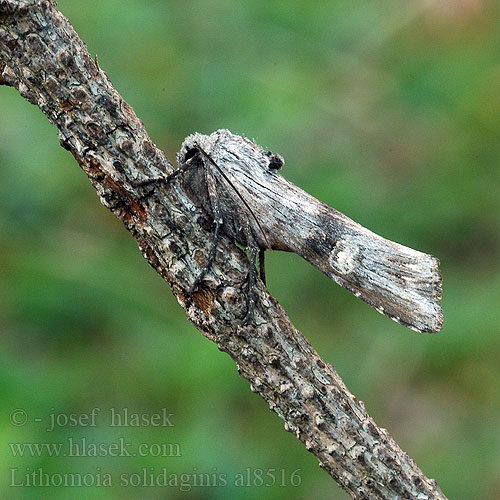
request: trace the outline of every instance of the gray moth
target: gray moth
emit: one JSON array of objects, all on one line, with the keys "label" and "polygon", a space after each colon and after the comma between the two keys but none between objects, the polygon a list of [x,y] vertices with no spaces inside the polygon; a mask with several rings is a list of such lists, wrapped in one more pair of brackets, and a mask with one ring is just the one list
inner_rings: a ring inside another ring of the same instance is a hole
[{"label": "gray moth", "polygon": [[[208,136],[196,133],[187,137],[177,157],[179,168],[173,175],[182,174],[182,184],[194,202],[202,206],[215,223],[215,241],[206,267],[195,283],[196,286],[206,273],[215,254],[216,237],[221,231],[240,245],[249,249],[253,269],[255,269],[256,255],[267,250],[278,250],[296,253],[337,283],[381,313],[407,327],[420,332],[437,332],[442,328],[443,317],[440,305],[442,279],[437,258],[388,240],[368,230],[341,213],[318,200],[279,175],[278,170],[284,163],[281,157],[258,146],[248,139],[225,130],[218,130]],[[251,272],[250,287],[255,278]]]}]

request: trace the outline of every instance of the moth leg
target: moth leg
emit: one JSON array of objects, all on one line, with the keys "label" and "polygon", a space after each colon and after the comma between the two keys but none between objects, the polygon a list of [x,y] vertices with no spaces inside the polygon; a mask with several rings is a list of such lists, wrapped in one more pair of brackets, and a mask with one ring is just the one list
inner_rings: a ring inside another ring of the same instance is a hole
[{"label": "moth leg", "polygon": [[142,187],[157,183],[162,183],[168,186],[172,180],[180,174],[184,173],[188,169],[194,165],[194,162],[188,160],[179,167],[165,177],[155,177],[140,181],[135,184],[138,187]]},{"label": "moth leg", "polygon": [[215,181],[209,170],[205,168],[204,171],[205,180],[208,188],[209,197],[213,212],[215,225],[214,238],[210,249],[209,256],[199,275],[198,275],[190,289],[190,293],[194,292],[204,277],[211,268],[215,259],[219,236],[223,221],[221,209],[219,203]]},{"label": "moth leg", "polygon": [[259,251],[259,274],[260,278],[264,284],[265,285],[266,285],[265,264],[265,249],[260,248]]},{"label": "moth leg", "polygon": [[257,271],[256,269],[257,247],[253,245],[250,249],[250,267],[248,275],[248,280],[246,286],[246,290],[247,310],[243,322],[245,324],[249,322],[252,319],[255,305],[255,297],[254,295],[255,291]]},{"label": "moth leg", "polygon": [[219,216],[216,215],[215,224],[214,238],[212,242],[208,258],[206,262],[201,271],[193,283],[190,289],[189,293],[192,294],[197,288],[207,273],[210,270],[215,259],[221,225],[222,227],[223,220],[219,212]]}]

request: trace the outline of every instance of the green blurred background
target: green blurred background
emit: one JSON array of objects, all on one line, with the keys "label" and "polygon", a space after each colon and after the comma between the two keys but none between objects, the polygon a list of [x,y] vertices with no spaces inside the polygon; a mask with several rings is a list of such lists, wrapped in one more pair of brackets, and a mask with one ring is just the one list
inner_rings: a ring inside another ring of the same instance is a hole
[{"label": "green blurred background", "polygon": [[[439,335],[416,334],[383,317],[339,287],[295,255],[273,252],[267,259],[268,287],[326,361],[333,363],[352,392],[362,400],[379,425],[386,428],[429,477],[435,478],[449,499],[500,499],[500,186],[500,4],[483,0],[385,0],[376,2],[300,1],[93,1],[59,0],[58,4],[120,92],[144,122],[152,140],[173,159],[184,137],[194,131],[208,133],[223,126],[285,156],[284,177],[381,235],[441,258],[445,326]],[[72,157],[59,146],[55,130],[37,108],[26,103],[12,88],[0,87],[0,278],[1,498],[10,499],[267,499],[348,498],[293,436],[284,431],[282,422],[237,374],[234,363],[190,325],[169,290],[141,256],[132,237],[102,204]],[[9,443],[68,443],[68,438],[90,442],[177,443],[180,457],[103,457],[95,458],[14,456]],[[204,472],[227,475],[227,486],[199,488],[120,486],[120,474],[160,473],[165,467],[171,475]],[[8,486],[26,482],[25,474],[40,468],[46,473],[112,473],[114,487],[46,488]],[[174,427],[112,428],[109,424],[110,408],[148,414],[167,409]],[[50,414],[87,414],[95,407],[101,408],[96,427],[61,427],[49,432]],[[28,424],[15,427],[8,418],[16,407],[27,411]],[[245,473],[246,486],[233,486],[237,473]]]}]

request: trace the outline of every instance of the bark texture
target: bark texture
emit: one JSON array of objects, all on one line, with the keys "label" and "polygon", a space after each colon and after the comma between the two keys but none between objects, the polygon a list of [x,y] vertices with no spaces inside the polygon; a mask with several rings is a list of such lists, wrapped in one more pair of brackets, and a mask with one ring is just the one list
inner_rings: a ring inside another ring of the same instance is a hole
[{"label": "bark texture", "polygon": [[192,323],[234,360],[241,375],[250,381],[252,387],[285,422],[285,428],[296,435],[337,483],[356,499],[445,499],[435,481],[427,478],[384,429],[379,428],[368,415],[363,404],[349,392],[332,366],[323,362],[302,334],[293,327],[284,311],[258,281],[256,288],[256,314],[253,326],[241,326],[240,321],[244,307],[240,292],[248,272],[248,258],[228,239],[222,236],[210,278],[190,297],[187,291],[203,265],[212,240],[211,223],[178,186],[169,189],[160,185],[137,187],[143,181],[172,171],[172,167],[163,153],[155,147],[133,110],[117,93],[106,75],[92,58],[66,18],[56,10],[55,2],[47,0],[0,0],[0,82],[15,87],[23,97],[38,107],[56,127],[61,145],[72,153],[94,186],[102,203],[121,219],[137,241],[142,252],[149,262],[168,283]]}]

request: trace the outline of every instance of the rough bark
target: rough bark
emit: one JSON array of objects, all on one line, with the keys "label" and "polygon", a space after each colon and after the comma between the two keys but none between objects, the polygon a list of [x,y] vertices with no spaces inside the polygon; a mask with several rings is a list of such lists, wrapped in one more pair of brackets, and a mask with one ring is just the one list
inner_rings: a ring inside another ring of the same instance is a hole
[{"label": "rough bark", "polygon": [[243,307],[240,290],[244,286],[249,264],[245,255],[228,238],[222,237],[210,280],[205,280],[197,292],[189,297],[188,290],[203,264],[213,236],[205,216],[178,187],[171,189],[161,185],[137,187],[141,181],[172,171],[172,167],[163,153],[152,143],[131,107],[120,97],[105,74],[91,57],[66,18],[57,11],[54,3],[48,0],[0,0],[0,81],[16,88],[23,97],[40,108],[57,129],[61,145],[72,153],[95,187],[101,201],[121,220],[137,241],[142,253],[161,276],[168,282],[190,321],[234,360],[241,375],[250,381],[252,387],[285,422],[285,428],[296,435],[338,484],[357,499],[445,499],[435,481],[427,478],[384,429],[379,428],[368,415],[363,404],[349,392],[332,366],[324,363],[301,333],[294,328],[284,311],[258,281],[256,288],[256,312],[258,320],[252,325],[243,327],[240,323]]}]

